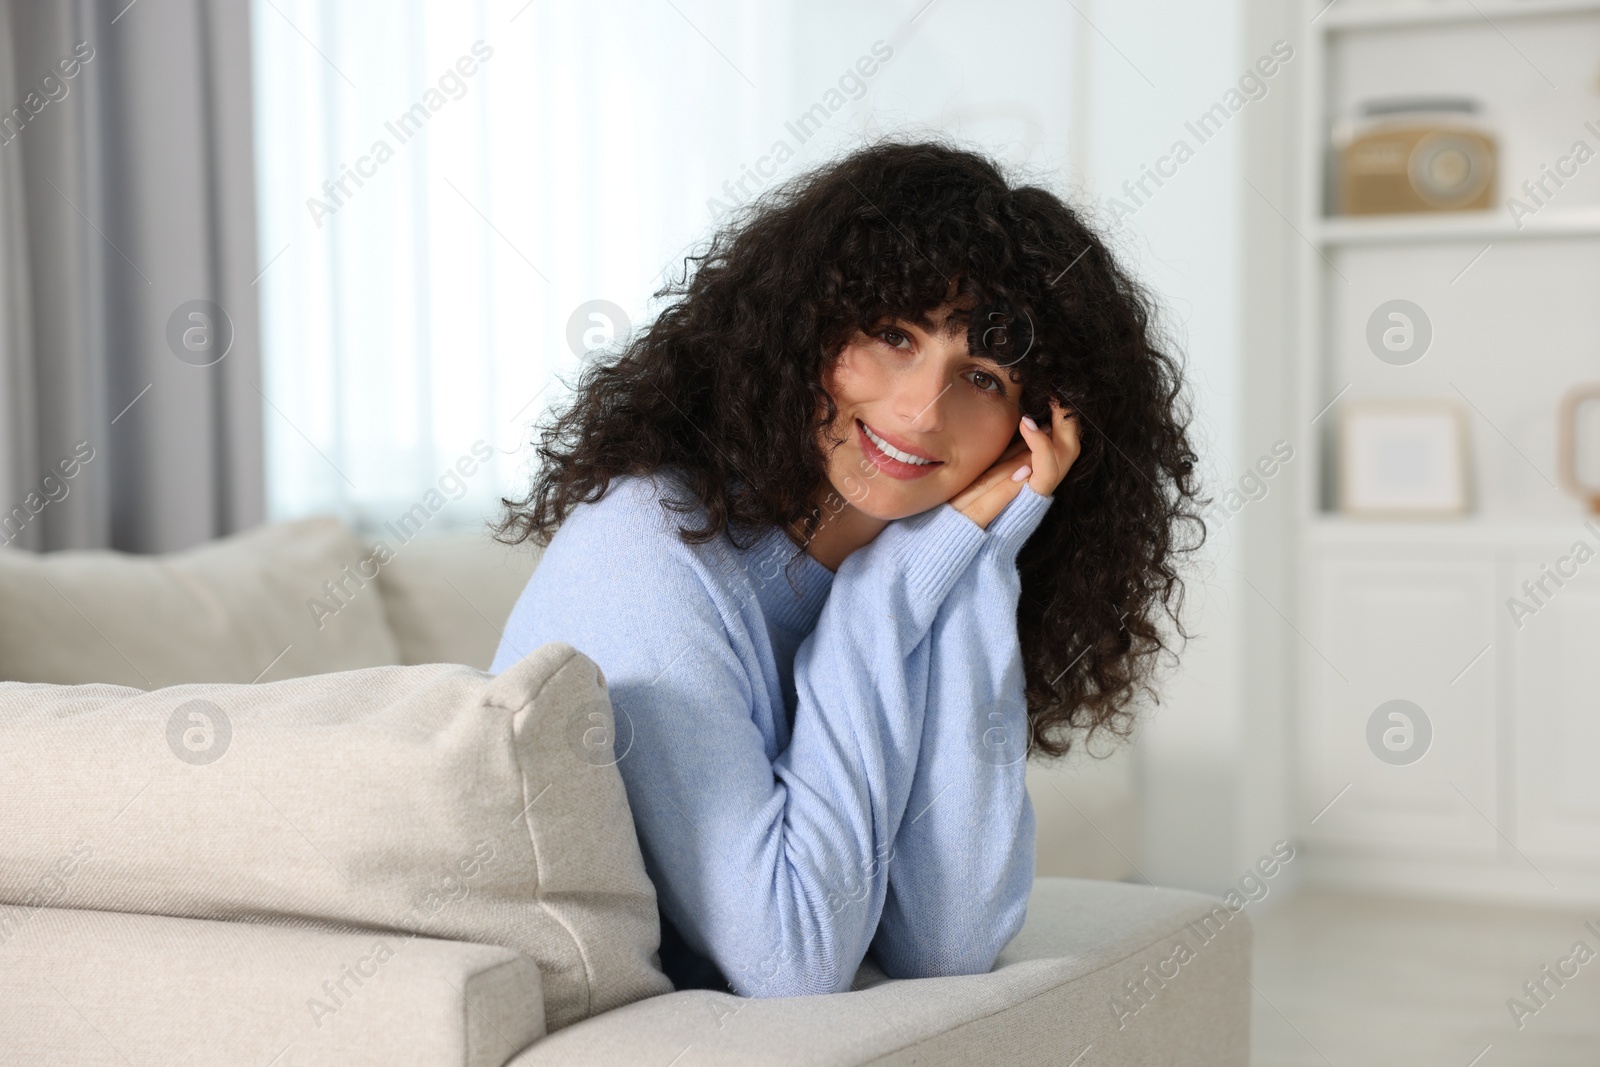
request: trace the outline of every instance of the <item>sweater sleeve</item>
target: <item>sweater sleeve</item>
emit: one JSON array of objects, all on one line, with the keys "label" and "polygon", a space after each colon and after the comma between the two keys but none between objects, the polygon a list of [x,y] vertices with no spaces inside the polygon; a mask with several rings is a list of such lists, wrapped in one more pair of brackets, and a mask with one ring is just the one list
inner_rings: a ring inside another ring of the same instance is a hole
[{"label": "sweater sleeve", "polygon": [[984,530],[947,505],[895,523],[841,565],[815,627],[795,653],[796,710],[789,745],[771,759],[751,712],[759,680],[740,662],[730,633],[746,623],[698,556],[673,534],[640,531],[648,508],[604,507],[575,511],[548,548],[509,621],[492,670],[501,670],[545,640],[566,640],[595,660],[605,674],[616,719],[615,753],[659,905],[691,949],[715,962],[741,996],[778,996],[847,991],[876,931],[888,886],[884,864],[908,800],[924,730],[929,631],[941,604],[984,541]]},{"label": "sweater sleeve", "polygon": [[1034,874],[1035,818],[1025,781],[1028,728],[1023,666],[1015,625],[1021,585],[1014,560],[1053,500],[1025,487],[991,524],[980,551],[940,607],[930,632],[928,694],[923,737],[907,810],[888,857],[888,892],[872,952],[880,967],[893,978],[986,973],[1023,923]]}]

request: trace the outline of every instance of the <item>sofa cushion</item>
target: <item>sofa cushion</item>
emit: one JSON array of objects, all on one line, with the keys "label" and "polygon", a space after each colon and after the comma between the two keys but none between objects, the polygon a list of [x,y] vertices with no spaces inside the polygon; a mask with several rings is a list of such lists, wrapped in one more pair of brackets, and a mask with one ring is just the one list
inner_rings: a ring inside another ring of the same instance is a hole
[{"label": "sofa cushion", "polygon": [[260,527],[184,551],[155,557],[108,551],[64,551],[42,554],[0,549],[0,600],[11,608],[0,617],[0,679],[65,684],[97,682],[147,689],[192,682],[249,683],[401,662],[378,589],[360,575],[369,548],[337,519],[322,517]]},{"label": "sofa cushion", "polygon": [[498,677],[454,664],[379,667],[255,685],[191,684],[146,693],[119,687],[0,683],[0,904],[46,905],[344,929],[390,929],[511,948],[533,959],[541,971],[549,1030],[672,988],[658,966],[659,929],[654,888],[645,872],[620,774],[592,742],[609,728],[611,709],[597,666],[569,645],[552,642]]},{"label": "sofa cushion", "polygon": [[1051,877],[1036,879],[1023,926],[987,974],[919,979],[888,979],[867,957],[848,993],[750,1000],[707,990],[687,990],[625,1007],[536,1042],[508,1067],[603,1067],[617,1063],[672,1063],[674,1067],[743,1067],[755,1064],[806,1064],[821,1067],[965,1067],[970,1064],[1108,1067],[1243,1065],[1249,1058],[1251,923],[1245,914],[1199,893],[1119,883]]},{"label": "sofa cushion", "polygon": [[42,1067],[125,1067],[130,1063],[232,1064],[283,1067],[386,1067],[397,1064],[451,1064],[466,1067],[499,1067],[544,1034],[538,969],[530,959],[508,949],[384,932],[355,933],[72,909],[7,909],[9,935],[0,959],[0,1061]]},{"label": "sofa cushion", "polygon": [[413,664],[441,662],[463,663],[486,670],[492,664],[505,622],[542,555],[543,546],[531,541],[508,547],[483,532],[385,541],[393,556],[379,568],[378,578],[389,623],[398,643],[402,663]]}]

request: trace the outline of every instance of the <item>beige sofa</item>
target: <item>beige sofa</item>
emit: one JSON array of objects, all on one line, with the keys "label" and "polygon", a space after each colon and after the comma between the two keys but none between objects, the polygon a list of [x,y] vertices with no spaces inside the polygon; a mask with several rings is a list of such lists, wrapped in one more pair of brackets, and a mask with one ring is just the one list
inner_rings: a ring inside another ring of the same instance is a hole
[{"label": "beige sofa", "polygon": [[0,779],[0,1063],[479,1064],[1215,1064],[1247,1062],[1250,920],[1209,896],[1111,881],[1038,877],[1024,927],[988,975],[888,980],[867,960],[849,993],[805,998],[742,998],[705,991],[672,992],[657,967],[654,907],[616,767],[584,756],[596,717],[610,714],[603,675],[578,649],[550,644],[499,677],[485,675],[503,621],[537,559],[470,533],[376,547],[329,518],[270,526],[169,557],[0,552]]}]

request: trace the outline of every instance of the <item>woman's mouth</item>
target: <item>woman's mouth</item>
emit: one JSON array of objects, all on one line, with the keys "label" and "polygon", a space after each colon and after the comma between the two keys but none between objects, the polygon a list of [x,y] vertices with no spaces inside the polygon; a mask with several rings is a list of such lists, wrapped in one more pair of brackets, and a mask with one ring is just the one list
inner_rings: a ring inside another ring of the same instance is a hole
[{"label": "woman's mouth", "polygon": [[913,480],[927,475],[942,465],[942,461],[933,460],[902,450],[885,440],[858,418],[856,422],[858,438],[864,453],[870,461],[882,471],[892,477],[903,480]]}]

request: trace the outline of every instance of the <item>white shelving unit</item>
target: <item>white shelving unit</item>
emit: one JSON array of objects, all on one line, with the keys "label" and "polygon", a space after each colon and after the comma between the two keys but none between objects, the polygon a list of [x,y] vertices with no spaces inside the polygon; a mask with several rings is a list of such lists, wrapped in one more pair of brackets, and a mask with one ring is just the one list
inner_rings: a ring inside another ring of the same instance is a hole
[{"label": "white shelving unit", "polygon": [[1520,227],[1502,212],[1483,212],[1390,218],[1321,219],[1314,222],[1311,231],[1314,241],[1325,247],[1392,244],[1425,241],[1480,241],[1497,242],[1571,237],[1579,238],[1600,236],[1600,209],[1554,212],[1525,219]]},{"label": "white shelving unit", "polygon": [[1406,2],[1391,0],[1336,0],[1332,2],[1312,0],[1310,12],[1315,24],[1327,32],[1478,22],[1492,24],[1500,21],[1592,13],[1600,8],[1593,0],[1483,0],[1472,4],[1458,0],[1413,0]]},{"label": "white shelving unit", "polygon": [[1349,519],[1337,516],[1317,516],[1305,525],[1305,537],[1309,545],[1330,548],[1341,546],[1410,548],[1423,547],[1494,547],[1502,545],[1545,544],[1570,545],[1576,530],[1581,533],[1581,524],[1567,521],[1523,521],[1474,518],[1458,521],[1423,522],[1396,522]]},{"label": "white shelving unit", "polygon": [[[1300,479],[1294,732],[1299,815],[1309,821],[1305,875],[1314,882],[1376,891],[1594,906],[1600,891],[1600,557],[1548,590],[1533,615],[1514,619],[1507,605],[1583,539],[1600,551],[1600,529],[1555,487],[1554,428],[1556,400],[1566,384],[1600,377],[1600,158],[1518,226],[1504,199],[1580,137],[1600,152],[1600,139],[1582,128],[1581,115],[1600,123],[1600,1],[1308,0],[1298,165],[1296,403],[1311,475]],[[1330,121],[1359,98],[1417,93],[1465,93],[1485,99],[1500,141],[1497,208],[1473,213],[1340,218],[1322,216]],[[1471,424],[1476,506],[1463,520],[1406,523],[1351,520],[1333,511],[1331,445],[1338,403],[1385,396],[1448,397]],[[1405,368],[1384,364],[1365,350],[1364,319],[1390,297],[1415,300],[1432,316],[1435,343],[1422,360]],[[1425,756],[1406,766],[1386,764],[1368,747],[1367,721],[1380,704],[1410,699],[1427,713],[1434,735]]]}]

